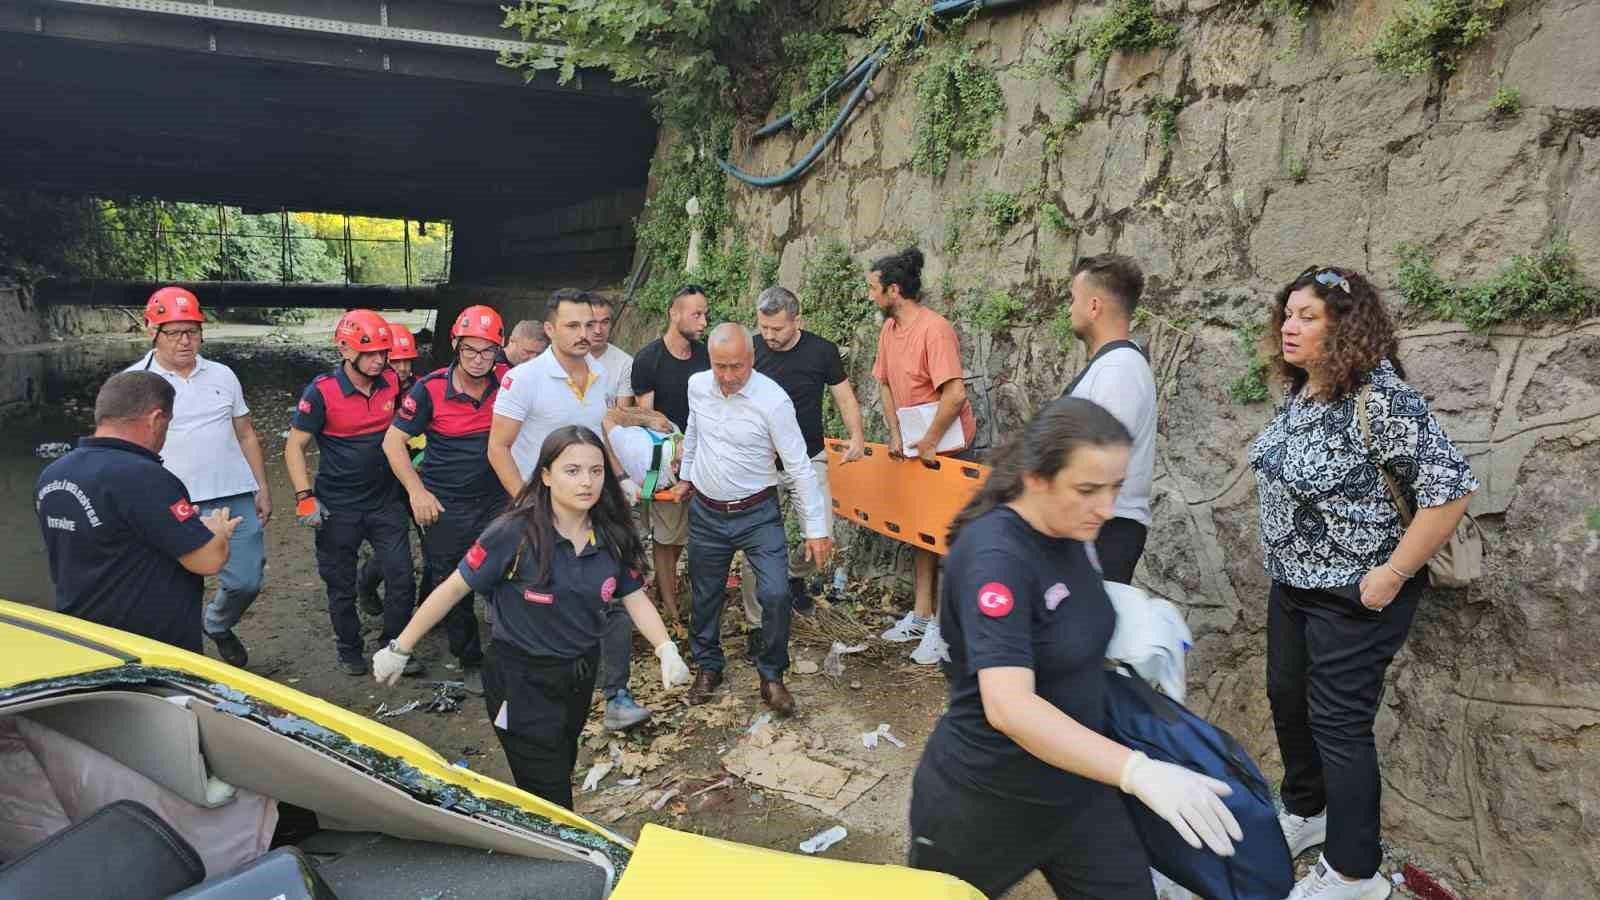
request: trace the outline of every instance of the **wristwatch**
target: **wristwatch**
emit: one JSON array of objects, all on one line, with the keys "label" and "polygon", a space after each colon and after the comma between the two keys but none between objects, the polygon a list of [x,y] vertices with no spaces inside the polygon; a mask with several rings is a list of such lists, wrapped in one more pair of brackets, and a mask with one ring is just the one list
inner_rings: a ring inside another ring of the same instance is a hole
[{"label": "wristwatch", "polygon": [[388,650],[393,653],[399,656],[408,658],[411,654],[411,651],[407,651],[400,648],[396,640],[391,640],[388,644]]}]

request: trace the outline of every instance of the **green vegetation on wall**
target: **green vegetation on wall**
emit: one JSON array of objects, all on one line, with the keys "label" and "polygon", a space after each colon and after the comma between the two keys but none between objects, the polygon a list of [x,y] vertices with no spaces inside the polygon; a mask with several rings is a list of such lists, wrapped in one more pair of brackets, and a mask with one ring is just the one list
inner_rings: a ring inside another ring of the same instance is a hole
[{"label": "green vegetation on wall", "polygon": [[1003,98],[996,74],[978,60],[973,50],[961,44],[951,44],[931,54],[926,65],[915,77],[915,88],[919,106],[913,161],[918,168],[938,176],[945,174],[952,156],[975,159],[993,152],[1000,145],[993,125],[1004,110]]},{"label": "green vegetation on wall", "polygon": [[1490,279],[1466,284],[1453,284],[1438,274],[1427,251],[1415,245],[1402,245],[1398,286],[1408,308],[1429,317],[1461,322],[1478,331],[1506,321],[1534,321],[1542,319],[1576,318],[1600,313],[1600,292],[1586,282],[1574,268],[1569,246],[1561,238],[1548,243],[1532,255],[1516,255],[1506,267]]},{"label": "green vegetation on wall", "polygon": [[1407,0],[1384,26],[1369,49],[1378,68],[1407,75],[1419,75],[1434,70],[1447,75],[1455,71],[1462,53],[1471,45],[1491,32],[1498,22],[1505,0]]},{"label": "green vegetation on wall", "polygon": [[1260,352],[1259,346],[1264,328],[1261,323],[1257,322],[1239,329],[1238,336],[1240,350],[1247,358],[1246,371],[1228,386],[1229,397],[1235,402],[1242,405],[1263,402],[1270,397],[1266,380],[1267,365]]},{"label": "green vegetation on wall", "polygon": [[1514,117],[1520,113],[1521,109],[1520,91],[1516,87],[1500,86],[1487,105],[1494,114],[1507,118]]},{"label": "green vegetation on wall", "polygon": [[1158,130],[1163,148],[1169,147],[1176,138],[1178,131],[1178,115],[1187,103],[1179,96],[1167,97],[1155,96],[1148,101],[1147,114],[1150,124]]},{"label": "green vegetation on wall", "polygon": [[786,112],[792,114],[794,127],[800,135],[824,131],[836,116],[838,111],[834,102],[824,102],[807,106],[843,72],[848,64],[846,41],[843,35],[829,33],[802,32],[783,36],[782,44],[790,70]]},{"label": "green vegetation on wall", "polygon": [[1008,291],[998,290],[974,291],[972,296],[962,303],[960,309],[960,318],[968,327],[981,332],[993,333],[1007,327],[1026,310],[1026,302]]},{"label": "green vegetation on wall", "polygon": [[1177,46],[1178,24],[1156,15],[1152,0],[1120,0],[1106,15],[1073,27],[1062,36],[1061,46],[1052,52],[1069,56],[1081,49],[1086,51],[1096,71],[1102,70],[1114,52],[1121,51],[1135,52]]},{"label": "green vegetation on wall", "polygon": [[877,309],[867,296],[864,269],[852,256],[848,244],[837,238],[831,238],[804,262],[802,273],[802,283],[798,290],[807,329],[844,347],[853,344],[856,333],[862,324],[874,317]]}]

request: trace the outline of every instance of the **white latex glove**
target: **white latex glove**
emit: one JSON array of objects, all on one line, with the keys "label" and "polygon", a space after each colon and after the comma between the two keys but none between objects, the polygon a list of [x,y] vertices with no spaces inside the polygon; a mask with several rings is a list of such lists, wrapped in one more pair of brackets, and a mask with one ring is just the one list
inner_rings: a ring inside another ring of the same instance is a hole
[{"label": "white latex glove", "polygon": [[381,684],[392,686],[398,681],[410,657],[410,653],[402,654],[386,646],[375,653],[373,658],[372,669],[375,679]]},{"label": "white latex glove", "polygon": [[620,486],[627,504],[631,506],[637,504],[641,495],[641,487],[630,478],[623,478],[620,482]]},{"label": "white latex glove", "polygon": [[1149,759],[1144,753],[1135,751],[1124,765],[1119,784],[1121,790],[1134,796],[1169,823],[1191,847],[1200,848],[1203,843],[1213,852],[1221,856],[1233,856],[1233,841],[1242,840],[1242,831],[1232,813],[1220,799],[1233,793],[1231,787],[1220,781],[1173,764]]},{"label": "white latex glove", "polygon": [[662,682],[665,689],[688,684],[692,678],[689,668],[682,659],[674,642],[668,639],[655,648],[655,654],[660,661]]}]

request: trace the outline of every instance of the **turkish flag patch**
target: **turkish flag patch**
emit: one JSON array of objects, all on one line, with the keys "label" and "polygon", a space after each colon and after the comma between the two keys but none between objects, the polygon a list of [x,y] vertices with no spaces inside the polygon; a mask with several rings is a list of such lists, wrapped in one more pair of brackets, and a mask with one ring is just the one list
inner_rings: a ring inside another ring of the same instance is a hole
[{"label": "turkish flag patch", "polygon": [[613,575],[605,579],[601,586],[600,591],[601,598],[604,603],[611,603],[615,595],[617,587],[617,580]]},{"label": "turkish flag patch", "polygon": [[511,377],[508,375],[503,378],[501,385],[501,389],[506,390],[511,390],[513,381]]},{"label": "turkish flag patch", "polygon": [[402,405],[402,410],[407,413],[415,413],[417,406],[415,398],[409,395],[404,398]]},{"label": "turkish flag patch", "polygon": [[1000,618],[1009,614],[1014,606],[1014,599],[1011,590],[1004,584],[997,582],[989,582],[982,586],[978,593],[977,602],[979,610],[985,615],[994,618]]},{"label": "turkish flag patch", "polygon": [[478,542],[474,542],[467,552],[464,559],[469,568],[475,571],[481,567],[487,556],[487,552]]},{"label": "turkish flag patch", "polygon": [[301,413],[310,414],[312,411],[312,407],[308,399],[301,399],[298,403],[297,408]]},{"label": "turkish flag patch", "polygon": [[169,510],[178,522],[184,522],[192,518],[197,515],[197,508],[186,499],[181,499],[170,506]]},{"label": "turkish flag patch", "polygon": [[524,599],[528,602],[543,605],[552,605],[554,601],[554,596],[550,593],[543,593],[530,590],[524,590]]}]

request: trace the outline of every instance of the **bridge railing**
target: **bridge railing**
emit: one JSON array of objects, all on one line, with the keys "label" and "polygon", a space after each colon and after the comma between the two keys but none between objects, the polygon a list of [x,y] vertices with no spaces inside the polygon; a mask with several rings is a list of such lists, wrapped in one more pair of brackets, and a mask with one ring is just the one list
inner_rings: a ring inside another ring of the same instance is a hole
[{"label": "bridge railing", "polygon": [[298,213],[283,209],[266,213],[247,213],[233,206],[137,201],[129,205],[104,202],[98,207],[94,237],[83,269],[95,278],[164,281],[213,281],[294,284],[378,284],[408,287],[448,282],[453,244],[451,224],[408,219],[371,219],[335,213]]}]

